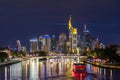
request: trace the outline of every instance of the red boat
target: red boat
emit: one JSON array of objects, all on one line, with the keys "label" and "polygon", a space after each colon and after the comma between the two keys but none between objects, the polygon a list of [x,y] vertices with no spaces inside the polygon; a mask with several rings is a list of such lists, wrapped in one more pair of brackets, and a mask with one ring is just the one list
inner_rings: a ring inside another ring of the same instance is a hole
[{"label": "red boat", "polygon": [[73,66],[73,72],[76,73],[86,73],[86,65],[82,63],[74,63]]},{"label": "red boat", "polygon": [[86,76],[87,72],[86,69],[86,65],[84,64],[78,63],[74,63],[73,66],[73,76],[78,80],[82,80],[80,79],[84,80]]}]

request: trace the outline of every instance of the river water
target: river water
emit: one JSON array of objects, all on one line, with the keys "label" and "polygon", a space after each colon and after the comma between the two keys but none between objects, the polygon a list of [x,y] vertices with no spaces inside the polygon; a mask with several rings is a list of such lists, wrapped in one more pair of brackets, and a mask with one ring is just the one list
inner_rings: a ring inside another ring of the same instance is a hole
[{"label": "river water", "polygon": [[39,59],[32,59],[30,60],[25,61],[18,63],[14,64],[5,66],[0,66],[0,80],[119,80],[120,78],[119,73],[120,75],[120,69],[113,69],[101,68],[93,66],[89,64],[87,64],[87,70],[88,74],[82,75],[84,74],[79,74],[76,76],[72,71],[73,64],[74,60],[72,59],[50,59],[46,61],[39,61]]}]

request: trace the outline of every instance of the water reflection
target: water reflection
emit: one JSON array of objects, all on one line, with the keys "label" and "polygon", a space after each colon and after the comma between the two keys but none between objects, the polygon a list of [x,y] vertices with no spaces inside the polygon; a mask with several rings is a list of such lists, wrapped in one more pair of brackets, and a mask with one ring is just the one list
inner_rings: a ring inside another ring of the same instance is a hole
[{"label": "water reflection", "polygon": [[[72,69],[72,67],[74,60],[70,59],[50,59],[46,61],[39,61],[38,59],[34,59],[32,60],[24,61],[19,63],[8,66],[0,66],[0,80],[75,80],[75,78],[73,79],[74,78],[67,79],[69,78],[68,76],[67,78],[65,73],[71,69]],[[96,67],[89,64],[87,64],[87,72],[89,73],[85,74],[76,74],[72,75],[71,73],[71,76],[76,77],[76,80],[118,80],[120,77],[119,78],[120,70],[118,69],[109,69]]]},{"label": "water reflection", "polygon": [[30,60],[22,62],[8,66],[4,66],[0,68],[0,80],[40,80],[40,79],[44,80],[48,79],[46,80],[50,79],[52,80],[54,78],[62,77],[66,74],[64,73],[68,71],[71,66],[72,61],[71,64],[69,60],[69,59],[64,60],[58,59],[52,59],[45,61],[40,61],[37,59],[33,60]]},{"label": "water reflection", "polygon": [[[102,80],[118,80],[120,78],[119,73],[120,75],[120,69],[116,69],[104,68],[98,68],[100,67],[93,66],[89,64],[87,64],[87,68],[88,72],[94,73],[97,77],[97,79]],[[91,77],[91,76],[90,75],[90,77]]]}]

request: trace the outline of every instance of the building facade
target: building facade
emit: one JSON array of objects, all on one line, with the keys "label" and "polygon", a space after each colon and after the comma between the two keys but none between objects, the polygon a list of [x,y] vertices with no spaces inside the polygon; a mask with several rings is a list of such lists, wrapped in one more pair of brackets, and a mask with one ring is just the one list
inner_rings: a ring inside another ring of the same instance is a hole
[{"label": "building facade", "polygon": [[66,53],[66,47],[67,49],[66,45],[67,35],[64,33],[60,33],[59,37],[58,46],[57,45],[58,49],[57,47],[58,51],[58,52],[62,53]]},{"label": "building facade", "polygon": [[68,26],[69,36],[69,40],[67,44],[70,44],[68,45],[69,47],[68,46],[69,50],[68,48],[69,52],[73,52],[73,53],[76,51],[78,44],[77,45],[78,41],[77,37],[78,39],[77,34],[77,28],[74,28],[72,25],[72,24],[71,15],[68,21]]},{"label": "building facade", "polygon": [[41,51],[50,52],[51,50],[51,39],[49,35],[43,35],[39,37],[39,48]]},{"label": "building facade", "polygon": [[21,45],[20,40],[17,40],[16,43],[16,47],[17,51],[21,51]]},{"label": "building facade", "polygon": [[34,52],[39,50],[38,47],[38,39],[37,38],[34,38],[30,39],[30,52]]},{"label": "building facade", "polygon": [[57,43],[56,36],[54,35],[52,35],[51,40],[51,52],[56,52]]},{"label": "building facade", "polygon": [[84,28],[84,29],[83,33],[84,31],[83,40],[82,48],[85,52],[91,50],[93,46],[92,41],[93,43],[93,40],[89,30],[87,30],[86,25],[85,23]]}]

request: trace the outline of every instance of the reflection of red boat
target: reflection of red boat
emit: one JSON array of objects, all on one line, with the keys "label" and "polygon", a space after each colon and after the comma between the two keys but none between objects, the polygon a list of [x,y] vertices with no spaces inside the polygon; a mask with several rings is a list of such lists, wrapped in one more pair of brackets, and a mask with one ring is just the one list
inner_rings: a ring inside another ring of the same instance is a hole
[{"label": "reflection of red boat", "polygon": [[86,76],[87,72],[86,69],[86,65],[84,64],[78,63],[74,63],[73,66],[73,75],[77,80],[81,79],[80,78],[84,80]]}]

